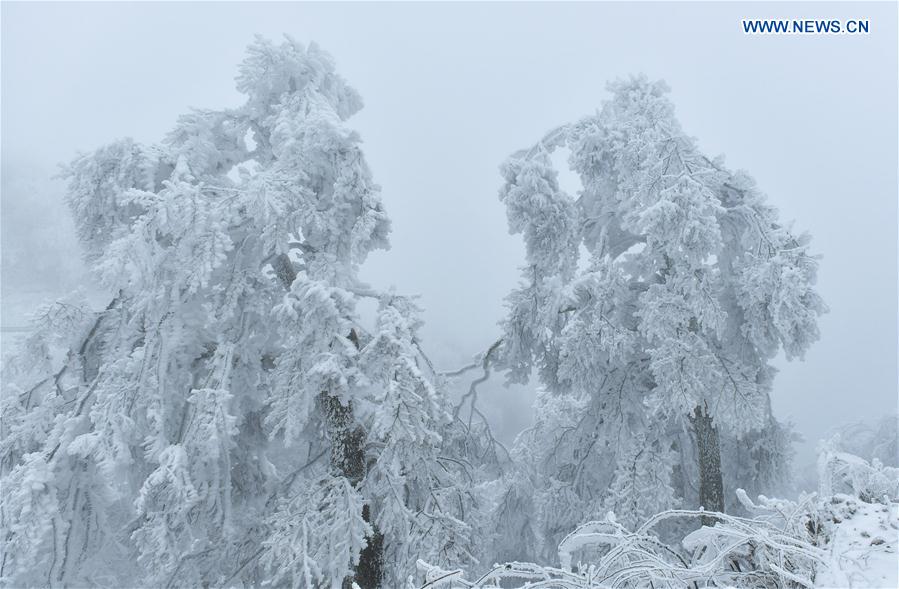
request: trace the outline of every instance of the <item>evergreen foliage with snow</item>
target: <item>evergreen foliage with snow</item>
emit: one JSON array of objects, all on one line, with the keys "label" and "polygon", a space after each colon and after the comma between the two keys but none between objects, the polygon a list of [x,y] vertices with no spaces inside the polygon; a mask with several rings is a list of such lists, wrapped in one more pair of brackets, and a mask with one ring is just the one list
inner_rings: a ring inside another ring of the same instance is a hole
[{"label": "evergreen foliage with snow", "polygon": [[[417,557],[466,563],[470,540],[457,497],[460,471],[440,465],[441,431],[449,420],[443,392],[417,344],[418,312],[408,298],[373,291],[358,280],[356,271],[371,250],[387,247],[390,225],[355,133],[345,121],[362,106],[360,97],[335,71],[332,59],[315,45],[256,40],[241,67],[236,84],[247,100],[240,108],[196,111],[181,117],[162,145],[143,146],[126,139],[79,157],[68,167],[69,200],[85,255],[105,288],[116,294],[103,312],[74,300],[46,309],[22,349],[4,365],[2,430],[3,552],[0,577],[6,586],[258,586],[265,580],[297,587],[341,587],[352,579],[362,587],[396,584],[414,572]],[[355,305],[361,296],[380,301],[378,324],[374,332],[360,324]]]},{"label": "evergreen foliage with snow", "polygon": [[[827,309],[814,288],[818,261],[809,252],[809,238],[786,227],[747,174],[726,169],[720,159],[707,159],[679,126],[664,83],[635,78],[610,84],[611,97],[596,114],[552,131],[533,147],[513,154],[501,168],[505,182],[499,195],[507,210],[510,232],[523,234],[527,261],[519,287],[509,295],[500,362],[512,381],[525,382],[535,372],[544,391],[536,403],[537,424],[516,441],[536,482],[537,517],[525,516],[541,547],[537,556],[548,558],[571,523],[600,516],[607,509],[614,509],[620,521],[630,526],[663,509],[724,501],[721,480],[729,487],[769,488],[783,482],[789,462],[791,433],[771,415],[768,397],[775,371],[769,363],[781,349],[788,358],[800,357],[818,336],[817,317]],[[582,189],[575,196],[562,190],[551,156],[559,148],[569,150],[568,166],[579,177]]]}]

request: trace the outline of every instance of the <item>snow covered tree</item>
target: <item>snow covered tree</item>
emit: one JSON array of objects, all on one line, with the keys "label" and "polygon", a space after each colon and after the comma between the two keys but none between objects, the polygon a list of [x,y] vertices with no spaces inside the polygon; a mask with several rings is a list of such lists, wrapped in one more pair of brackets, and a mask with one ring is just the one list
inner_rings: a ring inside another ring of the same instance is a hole
[{"label": "snow covered tree", "polygon": [[[438,464],[447,408],[437,381],[417,343],[415,307],[402,297],[376,292],[358,281],[357,269],[371,250],[387,247],[389,224],[354,131],[345,122],[363,105],[359,96],[335,71],[331,58],[317,47],[256,39],[240,69],[237,85],[247,102],[236,109],[195,111],[180,118],[162,145],[147,147],[126,139],[77,158],[67,170],[70,203],[85,254],[100,281],[114,296],[104,312],[70,300],[47,309],[21,351],[4,366],[2,432],[2,583],[17,586],[259,586],[264,580],[297,587],[377,587],[414,573],[414,550],[445,563],[468,553],[468,531],[456,472]],[[377,298],[381,305],[378,328],[371,334],[356,314],[359,297]]]},{"label": "snow covered tree", "polygon": [[[720,159],[707,159],[679,126],[664,83],[637,78],[610,84],[612,96],[597,114],[552,131],[531,148],[516,153],[501,167],[505,183],[499,194],[508,211],[510,232],[523,234],[527,261],[520,286],[509,295],[501,358],[512,380],[526,381],[534,370],[551,398],[540,402],[547,406],[578,408],[566,427],[544,427],[545,406],[538,415],[537,432],[520,439],[560,487],[549,501],[578,501],[585,516],[602,506],[623,509],[622,519],[632,522],[697,488],[696,504],[710,510],[725,510],[720,436],[739,439],[754,435],[772,450],[761,461],[784,458],[790,436],[780,435],[767,401],[775,371],[769,363],[782,349],[788,359],[798,358],[818,336],[817,318],[826,308],[814,289],[817,261],[808,252],[809,237],[792,233],[745,173],[727,170]],[[562,190],[551,155],[557,148],[567,148],[569,166],[583,186],[576,196]],[[636,464],[645,459],[652,463],[651,473]]]}]

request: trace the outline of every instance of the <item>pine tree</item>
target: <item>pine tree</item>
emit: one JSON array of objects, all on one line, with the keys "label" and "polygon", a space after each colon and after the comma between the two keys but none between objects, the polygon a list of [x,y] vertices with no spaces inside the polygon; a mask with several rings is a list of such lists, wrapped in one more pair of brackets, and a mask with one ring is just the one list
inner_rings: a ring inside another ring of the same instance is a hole
[{"label": "pine tree", "polygon": [[[721,160],[707,159],[679,126],[664,83],[638,78],[611,84],[612,97],[598,113],[552,131],[533,147],[516,153],[501,166],[505,183],[499,194],[508,211],[510,232],[523,234],[527,261],[520,286],[509,295],[501,360],[513,380],[526,380],[534,369],[549,394],[572,397],[580,406],[577,417],[552,446],[552,457],[541,466],[571,482],[565,485],[588,509],[607,486],[629,494],[628,517],[669,504],[698,487],[698,505],[723,511],[728,490],[722,487],[722,471],[736,470],[721,463],[721,428],[729,440],[778,429],[767,403],[774,373],[769,361],[782,349],[789,360],[800,356],[818,336],[817,317],[827,309],[814,289],[817,265],[806,235],[794,235],[745,173],[728,171]],[[569,150],[568,164],[581,180],[582,190],[575,196],[562,191],[551,155],[559,147]],[[652,452],[667,459],[654,458],[653,484],[644,486],[634,478],[634,463]],[[769,435],[772,452],[760,461],[783,459],[789,436]],[[600,502],[622,509],[613,493]],[[533,435],[529,447],[546,445]],[[598,473],[615,471],[611,481]],[[694,454],[698,462],[685,463]]]},{"label": "pine tree", "polygon": [[[99,314],[81,302],[62,302],[46,310],[22,349],[5,366],[1,432],[4,549],[0,577],[10,585],[185,586],[259,585],[265,580],[300,587],[377,587],[415,572],[409,555],[425,545],[427,557],[446,562],[466,555],[469,538],[457,472],[437,466],[446,411],[442,388],[417,344],[415,309],[406,299],[361,285],[356,272],[370,251],[385,247],[390,226],[355,133],[345,123],[362,105],[359,95],[336,73],[331,58],[317,47],[256,39],[236,81],[247,102],[236,109],[195,111],[180,118],[162,145],[146,147],[125,139],[76,159],[68,168],[69,200],[84,252],[102,285],[116,295]],[[360,296],[381,301],[380,325],[370,334],[355,312]]]}]

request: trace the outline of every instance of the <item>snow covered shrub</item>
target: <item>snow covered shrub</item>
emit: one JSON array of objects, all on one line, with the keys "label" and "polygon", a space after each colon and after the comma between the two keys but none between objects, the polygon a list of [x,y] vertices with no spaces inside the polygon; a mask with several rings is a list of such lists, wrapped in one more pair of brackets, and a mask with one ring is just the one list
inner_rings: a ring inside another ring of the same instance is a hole
[{"label": "snow covered shrub", "polygon": [[[752,519],[696,510],[670,510],[654,515],[631,531],[618,523],[610,511],[605,521],[587,522],[571,532],[558,546],[561,567],[550,567],[527,563],[513,562],[498,565],[476,580],[465,580],[461,571],[451,571],[419,563],[428,581],[427,587],[504,587],[574,589],[644,588],[725,587],[766,588],[813,587],[816,568],[825,562],[825,552],[811,543],[798,508],[792,503],[793,516],[788,514],[789,502],[772,503],[765,500],[762,505],[748,504],[752,509],[766,513]],[[683,537],[678,545],[668,545],[660,541],[655,532],[657,527],[673,519],[686,519],[696,522],[712,520],[714,525],[701,527]]]},{"label": "snow covered shrub", "polygon": [[838,494],[847,494],[857,496],[860,500],[871,503],[887,503],[899,501],[899,468],[885,466],[876,458],[869,462],[853,454],[836,450],[840,443],[839,435],[826,442],[819,448],[818,469],[820,492],[825,497]]},{"label": "snow covered shrub", "polygon": [[[851,494],[804,494],[796,501],[768,498],[761,495],[753,502],[741,488],[735,495],[748,517],[696,510],[666,510],[649,517],[634,527],[622,525],[611,511],[601,520],[588,522],[571,531],[558,545],[558,566],[512,561],[492,566],[478,578],[467,579],[462,571],[433,566],[422,560],[418,564],[427,581],[420,587],[499,587],[573,589],[731,587],[742,589],[820,587],[884,587],[896,585],[896,554],[899,543],[899,503],[885,496],[873,500],[873,490],[887,481],[899,483],[895,472],[851,455],[822,450],[822,464],[829,465],[831,476],[841,484],[855,483],[870,499]],[[683,519],[691,530],[674,542],[663,542],[658,530],[684,528],[671,522]]]}]

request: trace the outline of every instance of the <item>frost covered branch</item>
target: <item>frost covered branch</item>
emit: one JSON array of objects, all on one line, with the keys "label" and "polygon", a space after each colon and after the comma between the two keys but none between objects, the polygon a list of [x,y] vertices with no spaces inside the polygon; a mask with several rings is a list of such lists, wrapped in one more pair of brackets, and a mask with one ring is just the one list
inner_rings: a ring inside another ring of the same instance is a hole
[{"label": "frost covered branch", "polygon": [[[465,587],[512,587],[509,582],[523,583],[515,586],[523,588],[596,589],[651,587],[673,589],[691,586],[782,587],[813,587],[815,569],[826,561],[824,551],[812,545],[793,527],[780,527],[765,519],[751,519],[700,510],[668,510],[652,517],[632,532],[616,522],[611,513],[606,521],[587,522],[565,537],[559,547],[560,568],[513,562],[494,566],[488,573],[473,581],[466,581],[458,571],[450,572],[420,563],[430,587],[450,586],[455,583]],[[652,531],[671,520],[686,519],[699,521],[710,518],[716,520],[715,526],[703,526],[683,538],[679,550],[660,541]],[[588,561],[575,564],[573,560],[577,553]]]}]

